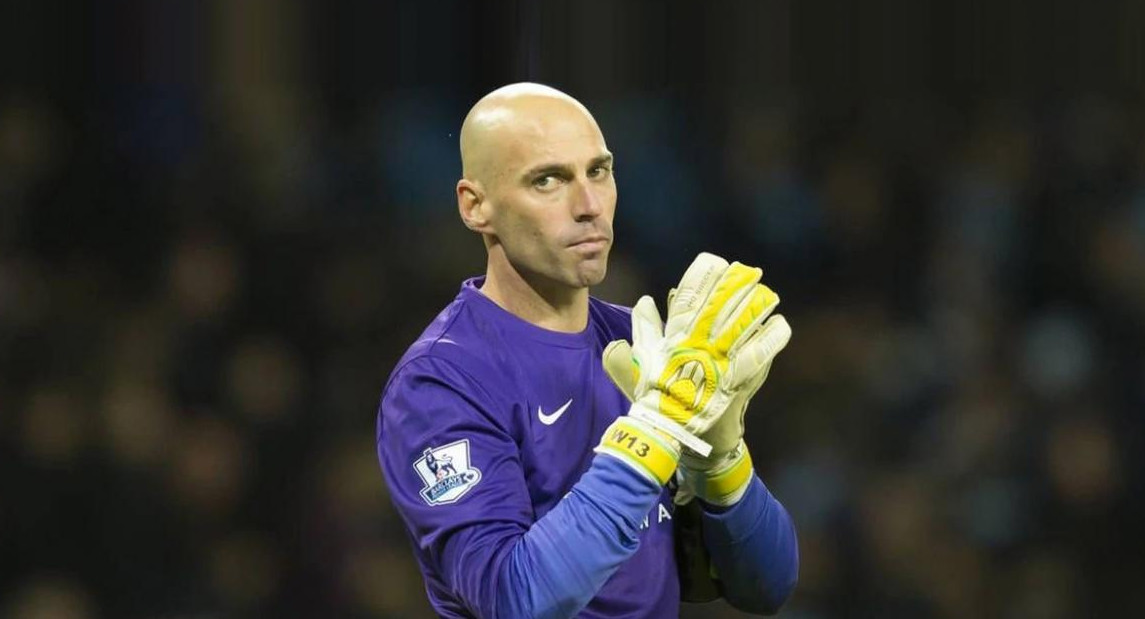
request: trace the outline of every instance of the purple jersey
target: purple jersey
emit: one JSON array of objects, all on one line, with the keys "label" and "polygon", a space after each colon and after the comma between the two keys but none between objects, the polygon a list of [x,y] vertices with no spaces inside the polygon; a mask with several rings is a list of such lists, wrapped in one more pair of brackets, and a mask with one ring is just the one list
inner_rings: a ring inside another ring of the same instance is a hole
[{"label": "purple jersey", "polygon": [[[629,403],[606,374],[599,359],[608,341],[631,338],[630,309],[590,299],[588,327],[580,333],[560,333],[537,327],[507,312],[481,293],[482,277],[466,281],[454,301],[440,314],[400,360],[383,392],[378,425],[378,449],[391,497],[407,526],[434,610],[443,617],[470,617],[473,611],[454,592],[463,588],[461,579],[480,578],[459,565],[497,565],[509,545],[558,504],[591,466],[595,448],[608,424],[629,410]],[[679,584],[673,547],[671,492],[665,488],[642,527],[639,549],[613,573],[579,617],[672,617],[679,613]]]}]

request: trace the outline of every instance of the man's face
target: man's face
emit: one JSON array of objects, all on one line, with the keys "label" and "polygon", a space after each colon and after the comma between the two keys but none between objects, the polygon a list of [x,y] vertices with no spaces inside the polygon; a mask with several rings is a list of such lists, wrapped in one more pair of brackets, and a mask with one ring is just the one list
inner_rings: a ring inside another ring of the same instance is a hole
[{"label": "man's face", "polygon": [[503,148],[496,170],[486,187],[495,237],[502,246],[509,261],[522,276],[535,283],[581,288],[598,284],[605,276],[613,235],[612,225],[617,197],[612,159],[599,129],[592,118],[576,107],[560,100],[540,102],[536,113],[522,114],[502,127]]}]

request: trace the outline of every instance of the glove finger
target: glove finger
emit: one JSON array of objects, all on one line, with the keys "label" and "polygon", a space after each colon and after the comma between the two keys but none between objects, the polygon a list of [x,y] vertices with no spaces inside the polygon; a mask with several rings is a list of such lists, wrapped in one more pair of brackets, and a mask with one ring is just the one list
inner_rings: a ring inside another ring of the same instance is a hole
[{"label": "glove finger", "polygon": [[603,367],[611,380],[630,401],[635,401],[635,395],[636,387],[639,381],[639,366],[635,363],[632,348],[626,340],[614,340],[607,345],[602,354]]},{"label": "glove finger", "polygon": [[782,315],[775,315],[766,321],[738,350],[731,360],[729,367],[728,388],[733,389],[750,384],[756,379],[765,378],[775,357],[788,343],[792,334],[790,326]]},{"label": "glove finger", "polygon": [[777,294],[764,284],[755,284],[743,294],[739,303],[726,309],[723,316],[717,318],[714,345],[716,350],[728,351],[729,356],[734,354],[756,332],[758,328],[773,312],[780,300]]},{"label": "glove finger", "polygon": [[659,352],[662,348],[664,340],[663,331],[663,323],[655,303],[650,296],[644,295],[635,304],[632,311],[632,342],[633,358],[640,368],[644,379],[651,379],[659,375],[663,368],[663,362]]},{"label": "glove finger", "polygon": [[756,284],[760,281],[762,270],[735,262],[724,271],[719,280],[706,299],[702,302],[700,310],[689,332],[695,337],[702,339],[713,339],[722,331],[716,319],[722,315],[730,315],[725,310],[732,308],[747,295],[751,295]]},{"label": "glove finger", "polygon": [[633,308],[632,315],[633,345],[637,350],[657,347],[664,336],[663,321],[652,297],[644,295],[637,302]]},{"label": "glove finger", "polygon": [[688,327],[730,264],[725,259],[710,253],[702,252],[692,262],[669,298],[667,334],[688,332]]}]

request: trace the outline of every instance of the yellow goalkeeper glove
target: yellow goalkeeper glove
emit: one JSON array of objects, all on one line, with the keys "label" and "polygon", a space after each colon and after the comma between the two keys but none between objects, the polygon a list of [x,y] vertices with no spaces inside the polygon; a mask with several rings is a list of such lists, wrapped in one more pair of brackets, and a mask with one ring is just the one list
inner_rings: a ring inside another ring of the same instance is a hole
[{"label": "yellow goalkeeper glove", "polygon": [[[779,303],[778,295],[758,282],[761,271],[737,263],[731,264],[712,254],[700,254],[669,296],[669,323],[659,339],[660,319],[651,300],[643,297],[633,310],[633,347],[623,340],[611,342],[602,355],[603,366],[614,382],[635,404],[631,416],[638,417],[687,446],[681,459],[686,489],[712,504],[729,505],[738,501],[747,487],[752,471],[750,455],[742,440],[747,403],[767,378],[773,359],[789,341],[791,330],[783,316],[768,317]],[[649,340],[671,351],[666,355],[649,354]],[[649,414],[653,401],[657,404],[656,415]],[[657,381],[648,380],[648,375],[659,376]]]}]

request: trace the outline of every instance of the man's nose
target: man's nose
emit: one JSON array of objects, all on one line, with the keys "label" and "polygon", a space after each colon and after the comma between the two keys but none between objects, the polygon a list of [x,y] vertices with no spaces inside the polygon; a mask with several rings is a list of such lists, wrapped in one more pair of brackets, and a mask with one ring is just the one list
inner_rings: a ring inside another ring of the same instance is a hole
[{"label": "man's nose", "polygon": [[603,211],[603,203],[602,198],[594,188],[591,183],[579,182],[575,184],[577,188],[573,198],[573,212],[574,216],[578,221],[585,220],[590,220],[600,216]]}]

